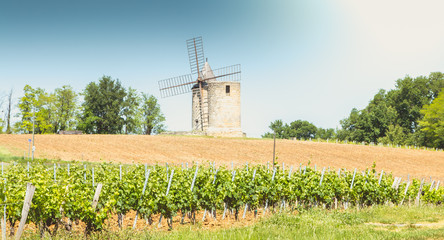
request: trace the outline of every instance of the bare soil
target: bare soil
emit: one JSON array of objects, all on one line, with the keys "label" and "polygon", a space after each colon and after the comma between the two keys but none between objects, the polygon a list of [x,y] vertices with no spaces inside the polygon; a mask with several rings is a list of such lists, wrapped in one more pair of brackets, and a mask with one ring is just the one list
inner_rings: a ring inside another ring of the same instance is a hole
[{"label": "bare soil", "polygon": [[[265,164],[273,160],[273,140],[265,139],[242,139],[175,136],[116,135],[35,135],[35,142],[36,149],[35,156],[39,158],[57,159],[69,161],[73,160],[97,162],[107,161],[119,163],[162,163],[177,164],[197,162],[202,163],[215,161],[218,165],[231,166],[231,161],[236,165],[248,163],[253,164]],[[311,166],[316,165],[318,169],[325,167],[355,169],[364,170],[371,167],[374,162],[378,171],[390,172],[405,179],[409,177],[422,178],[444,181],[444,152],[359,145],[287,140],[276,140],[276,156],[279,164],[284,162],[286,166],[292,165],[298,168],[300,163],[305,166],[309,161]],[[13,155],[22,156],[28,151],[28,140],[32,135],[10,135],[2,134],[0,138],[0,147],[3,153],[7,152]]]}]

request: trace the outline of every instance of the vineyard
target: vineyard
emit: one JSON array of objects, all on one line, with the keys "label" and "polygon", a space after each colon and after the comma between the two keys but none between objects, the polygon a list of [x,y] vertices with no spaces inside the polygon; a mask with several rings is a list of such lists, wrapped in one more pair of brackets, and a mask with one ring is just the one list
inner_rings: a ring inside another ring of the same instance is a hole
[{"label": "vineyard", "polygon": [[[52,159],[67,161],[110,162],[126,164],[136,163],[143,164],[168,163],[173,164],[214,161],[219,165],[231,167],[231,161],[236,165],[248,163],[253,164],[264,164],[272,159],[273,140],[261,139],[236,139],[155,135],[151,136],[132,135],[53,135],[48,134],[35,136],[35,158]],[[364,169],[370,166],[375,162],[378,172],[384,170],[404,179],[414,177],[420,179],[424,178],[444,181],[444,152],[376,146],[367,146],[352,144],[342,144],[318,142],[285,140],[276,140],[276,155],[279,161],[289,165],[297,166],[301,163],[306,164],[310,160],[313,166],[328,166],[337,169],[346,167],[352,169]],[[24,134],[16,135],[0,134],[0,154],[30,158],[28,140],[33,136]]]},{"label": "vineyard", "polygon": [[[245,217],[246,212],[252,212],[256,216],[279,211],[300,211],[307,208],[320,207],[327,209],[361,207],[376,205],[442,204],[444,200],[444,188],[439,188],[440,182],[433,181],[426,183],[424,179],[402,179],[383,172],[376,172],[374,166],[364,171],[326,168],[317,169],[310,166],[260,165],[250,166],[246,164],[240,167],[229,169],[223,166],[217,167],[213,162],[207,165],[187,164],[173,166],[163,165],[118,165],[107,163],[89,166],[79,163],[49,165],[43,162],[28,164],[14,164],[2,165],[2,181],[0,186],[2,213],[8,223],[10,235],[14,234],[14,228],[21,219],[27,183],[31,183],[36,188],[29,211],[28,222],[35,225],[37,230],[42,236],[47,232],[54,235],[61,226],[69,231],[74,224],[84,223],[86,234],[104,229],[104,221],[113,216],[118,215],[118,224],[121,228],[123,216],[131,211],[137,212],[134,222],[135,227],[137,219],[145,219],[148,224],[162,224],[162,219],[167,222],[169,229],[173,228],[173,216],[181,216],[177,224],[184,224],[184,218],[190,219],[192,224],[208,218],[223,219],[229,215],[240,221]],[[197,212],[204,212],[203,219],[196,219]],[[160,219],[152,217],[160,214]]]}]

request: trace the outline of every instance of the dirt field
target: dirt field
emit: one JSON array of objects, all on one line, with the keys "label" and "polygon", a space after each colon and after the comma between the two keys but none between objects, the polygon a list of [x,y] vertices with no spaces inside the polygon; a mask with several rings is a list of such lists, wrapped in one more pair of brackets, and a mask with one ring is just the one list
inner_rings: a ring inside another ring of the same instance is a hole
[{"label": "dirt field", "polygon": [[[229,166],[233,160],[235,165],[248,163],[253,164],[265,164],[272,159],[273,141],[261,139],[234,139],[178,136],[147,136],[125,135],[35,135],[36,157],[42,158],[69,160],[83,160],[96,162],[103,161],[110,161],[119,163],[159,163],[180,164],[186,162],[196,162],[203,163],[211,161]],[[280,164],[284,162],[287,166],[291,165],[298,167],[301,162],[304,166],[311,160],[311,166],[317,165],[317,168],[327,167],[352,169],[353,168],[364,169],[370,167],[375,162],[378,170],[384,169],[385,172],[391,172],[395,175],[406,179],[408,174],[412,177],[439,180],[444,183],[444,152],[370,146],[309,142],[286,140],[277,140],[276,147],[276,155]],[[11,135],[1,134],[0,139],[0,150],[18,156],[23,156],[24,152],[28,150],[28,140],[31,135]]]}]

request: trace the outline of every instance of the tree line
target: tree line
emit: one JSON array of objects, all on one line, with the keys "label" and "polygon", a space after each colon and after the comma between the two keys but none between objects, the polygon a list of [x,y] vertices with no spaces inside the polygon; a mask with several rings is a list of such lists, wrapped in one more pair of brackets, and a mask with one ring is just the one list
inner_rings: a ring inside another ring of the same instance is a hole
[{"label": "tree line", "polygon": [[353,108],[349,116],[344,119],[340,120],[341,128],[335,129],[326,129],[318,128],[314,125],[306,121],[298,120],[288,124],[284,123],[280,120],[273,121],[270,125],[271,133],[266,133],[261,137],[272,137],[275,132],[277,138],[284,138],[288,139],[292,138],[305,139],[313,138],[328,139],[337,139],[343,141],[349,141],[403,145],[422,146],[438,148],[444,148],[444,92],[444,74],[440,72],[434,72],[426,76],[421,76],[414,78],[407,76],[396,81],[395,89],[387,91],[382,89],[371,99],[365,108],[360,110]]},{"label": "tree line", "polygon": [[10,119],[12,103],[12,89],[7,102],[9,107],[4,121],[0,117],[0,133],[5,128],[5,133],[32,133],[34,125],[34,132],[38,134],[53,133],[59,133],[60,131],[79,130],[84,133],[97,134],[156,134],[165,130],[165,118],[155,97],[147,93],[140,93],[131,87],[125,88],[118,79],[113,79],[109,76],[104,76],[96,82],[90,82],[81,93],[75,92],[71,86],[65,85],[50,92],[38,87],[36,88],[26,85],[23,90],[24,94],[18,100],[17,108],[19,112],[16,116],[20,120],[11,125]]},{"label": "tree line", "polygon": [[316,138],[325,139],[331,139],[335,138],[335,130],[331,128],[329,129],[318,128],[313,124],[307,121],[303,120],[298,120],[294,121],[289,124],[285,123],[281,120],[276,120],[270,124],[270,129],[274,131],[265,133],[262,137],[265,138],[273,138],[275,133],[276,138],[287,139],[297,138],[298,139],[318,139]]}]

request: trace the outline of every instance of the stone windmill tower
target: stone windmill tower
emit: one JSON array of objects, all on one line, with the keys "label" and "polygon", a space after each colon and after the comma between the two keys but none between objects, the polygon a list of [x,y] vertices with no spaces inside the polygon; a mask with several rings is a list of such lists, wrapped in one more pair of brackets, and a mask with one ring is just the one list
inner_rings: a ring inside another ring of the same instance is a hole
[{"label": "stone windmill tower", "polygon": [[159,81],[159,86],[162,97],[167,97],[192,92],[192,132],[196,134],[216,136],[242,137],[240,103],[240,84],[241,74],[240,65],[234,65],[218,69],[212,70],[208,62],[204,57],[202,37],[187,40],[187,45],[191,71],[191,74],[184,75]]}]

